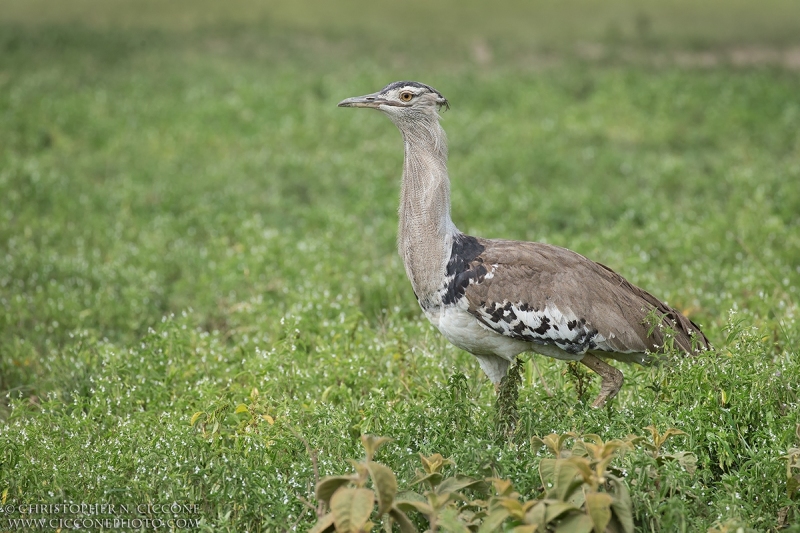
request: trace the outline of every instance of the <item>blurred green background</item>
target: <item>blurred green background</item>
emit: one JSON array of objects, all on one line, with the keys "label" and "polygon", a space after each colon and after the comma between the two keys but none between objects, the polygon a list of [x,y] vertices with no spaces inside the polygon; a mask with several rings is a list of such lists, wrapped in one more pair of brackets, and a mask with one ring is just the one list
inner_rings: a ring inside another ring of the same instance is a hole
[{"label": "blurred green background", "polygon": [[[449,135],[454,221],[465,232],[483,236],[545,241],[566,246],[612,267],[701,323],[719,352],[690,366],[624,370],[627,382],[610,414],[586,409],[562,363],[537,358],[549,391],[539,386],[529,362],[520,439],[556,431],[596,432],[607,439],[641,432],[649,424],[690,432],[682,446],[698,457],[698,475],[670,468],[633,489],[637,525],[645,531],[696,531],[727,524],[764,530],[786,525],[799,495],[787,491],[784,461],[798,420],[800,233],[800,6],[796,0],[454,2],[340,2],[4,0],[0,4],[0,496],[4,502],[200,501],[207,530],[304,530],[314,519],[299,498],[312,499],[314,476],[300,433],[319,451],[322,475],[345,472],[363,431],[395,437],[383,458],[405,483],[412,477],[416,452],[450,455],[470,475],[488,463],[527,496],[538,494],[537,457],[492,446],[492,389],[472,358],[450,346],[423,320],[394,248],[402,145],[392,125],[377,113],[338,109],[336,102],[406,78],[432,84],[452,102],[442,121]],[[444,392],[466,374],[469,417]],[[189,423],[195,412],[208,423],[200,430]],[[253,417],[233,410],[244,401]]]}]

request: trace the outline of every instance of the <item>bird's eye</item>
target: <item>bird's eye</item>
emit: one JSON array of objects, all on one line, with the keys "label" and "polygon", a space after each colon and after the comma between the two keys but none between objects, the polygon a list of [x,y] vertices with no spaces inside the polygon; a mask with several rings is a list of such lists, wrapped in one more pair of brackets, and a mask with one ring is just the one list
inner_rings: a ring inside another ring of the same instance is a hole
[{"label": "bird's eye", "polygon": [[410,92],[402,92],[400,95],[400,99],[405,102],[407,102],[411,101],[414,95]]}]

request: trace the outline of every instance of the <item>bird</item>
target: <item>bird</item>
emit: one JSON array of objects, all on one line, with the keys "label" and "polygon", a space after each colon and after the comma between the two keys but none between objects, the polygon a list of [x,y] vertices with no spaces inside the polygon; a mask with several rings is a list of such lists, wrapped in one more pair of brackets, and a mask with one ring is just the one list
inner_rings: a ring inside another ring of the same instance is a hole
[{"label": "bird", "polygon": [[522,352],[532,352],[557,359],[580,363],[600,376],[600,393],[591,405],[599,409],[618,394],[624,382],[623,373],[606,360],[645,364],[670,347],[691,355],[710,348],[709,340],[694,322],[650,293],[634,285],[608,267],[571,250],[551,244],[475,237],[458,231],[451,218],[447,136],[440,123],[440,111],[451,107],[447,99],[435,88],[416,81],[396,81],[373,93],[341,100],[339,107],[376,109],[388,117],[402,133],[404,152],[399,211],[398,250],[417,300],[425,316],[451,343],[475,356],[498,392],[510,365]]}]

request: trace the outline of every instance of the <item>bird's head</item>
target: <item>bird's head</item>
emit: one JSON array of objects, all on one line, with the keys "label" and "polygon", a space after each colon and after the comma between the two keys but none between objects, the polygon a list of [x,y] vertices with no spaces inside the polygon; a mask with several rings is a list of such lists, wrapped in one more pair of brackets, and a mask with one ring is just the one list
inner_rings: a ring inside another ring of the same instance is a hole
[{"label": "bird's head", "polygon": [[446,98],[438,91],[432,87],[418,82],[410,81],[398,81],[388,85],[376,93],[345,99],[338,104],[339,107],[358,107],[378,109],[391,118],[396,124],[427,119],[438,119],[438,110],[443,106],[449,110],[449,104]]}]

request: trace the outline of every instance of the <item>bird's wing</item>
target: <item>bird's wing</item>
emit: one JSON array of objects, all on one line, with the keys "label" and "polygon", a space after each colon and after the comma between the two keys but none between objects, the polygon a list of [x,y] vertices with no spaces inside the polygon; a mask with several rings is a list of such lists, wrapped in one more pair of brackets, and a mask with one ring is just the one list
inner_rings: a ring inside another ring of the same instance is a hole
[{"label": "bird's wing", "polygon": [[675,345],[688,353],[710,345],[698,326],[680,313],[645,291],[631,284],[611,269],[564,248],[538,243],[482,239],[461,235],[456,240],[448,269],[448,276],[451,280],[445,299],[455,300],[465,296],[469,311],[487,327],[506,336],[541,344],[554,345],[570,353],[603,352],[624,354],[660,351],[663,347],[665,332],[648,321],[648,315],[655,311],[660,315],[663,325],[674,331]]}]

